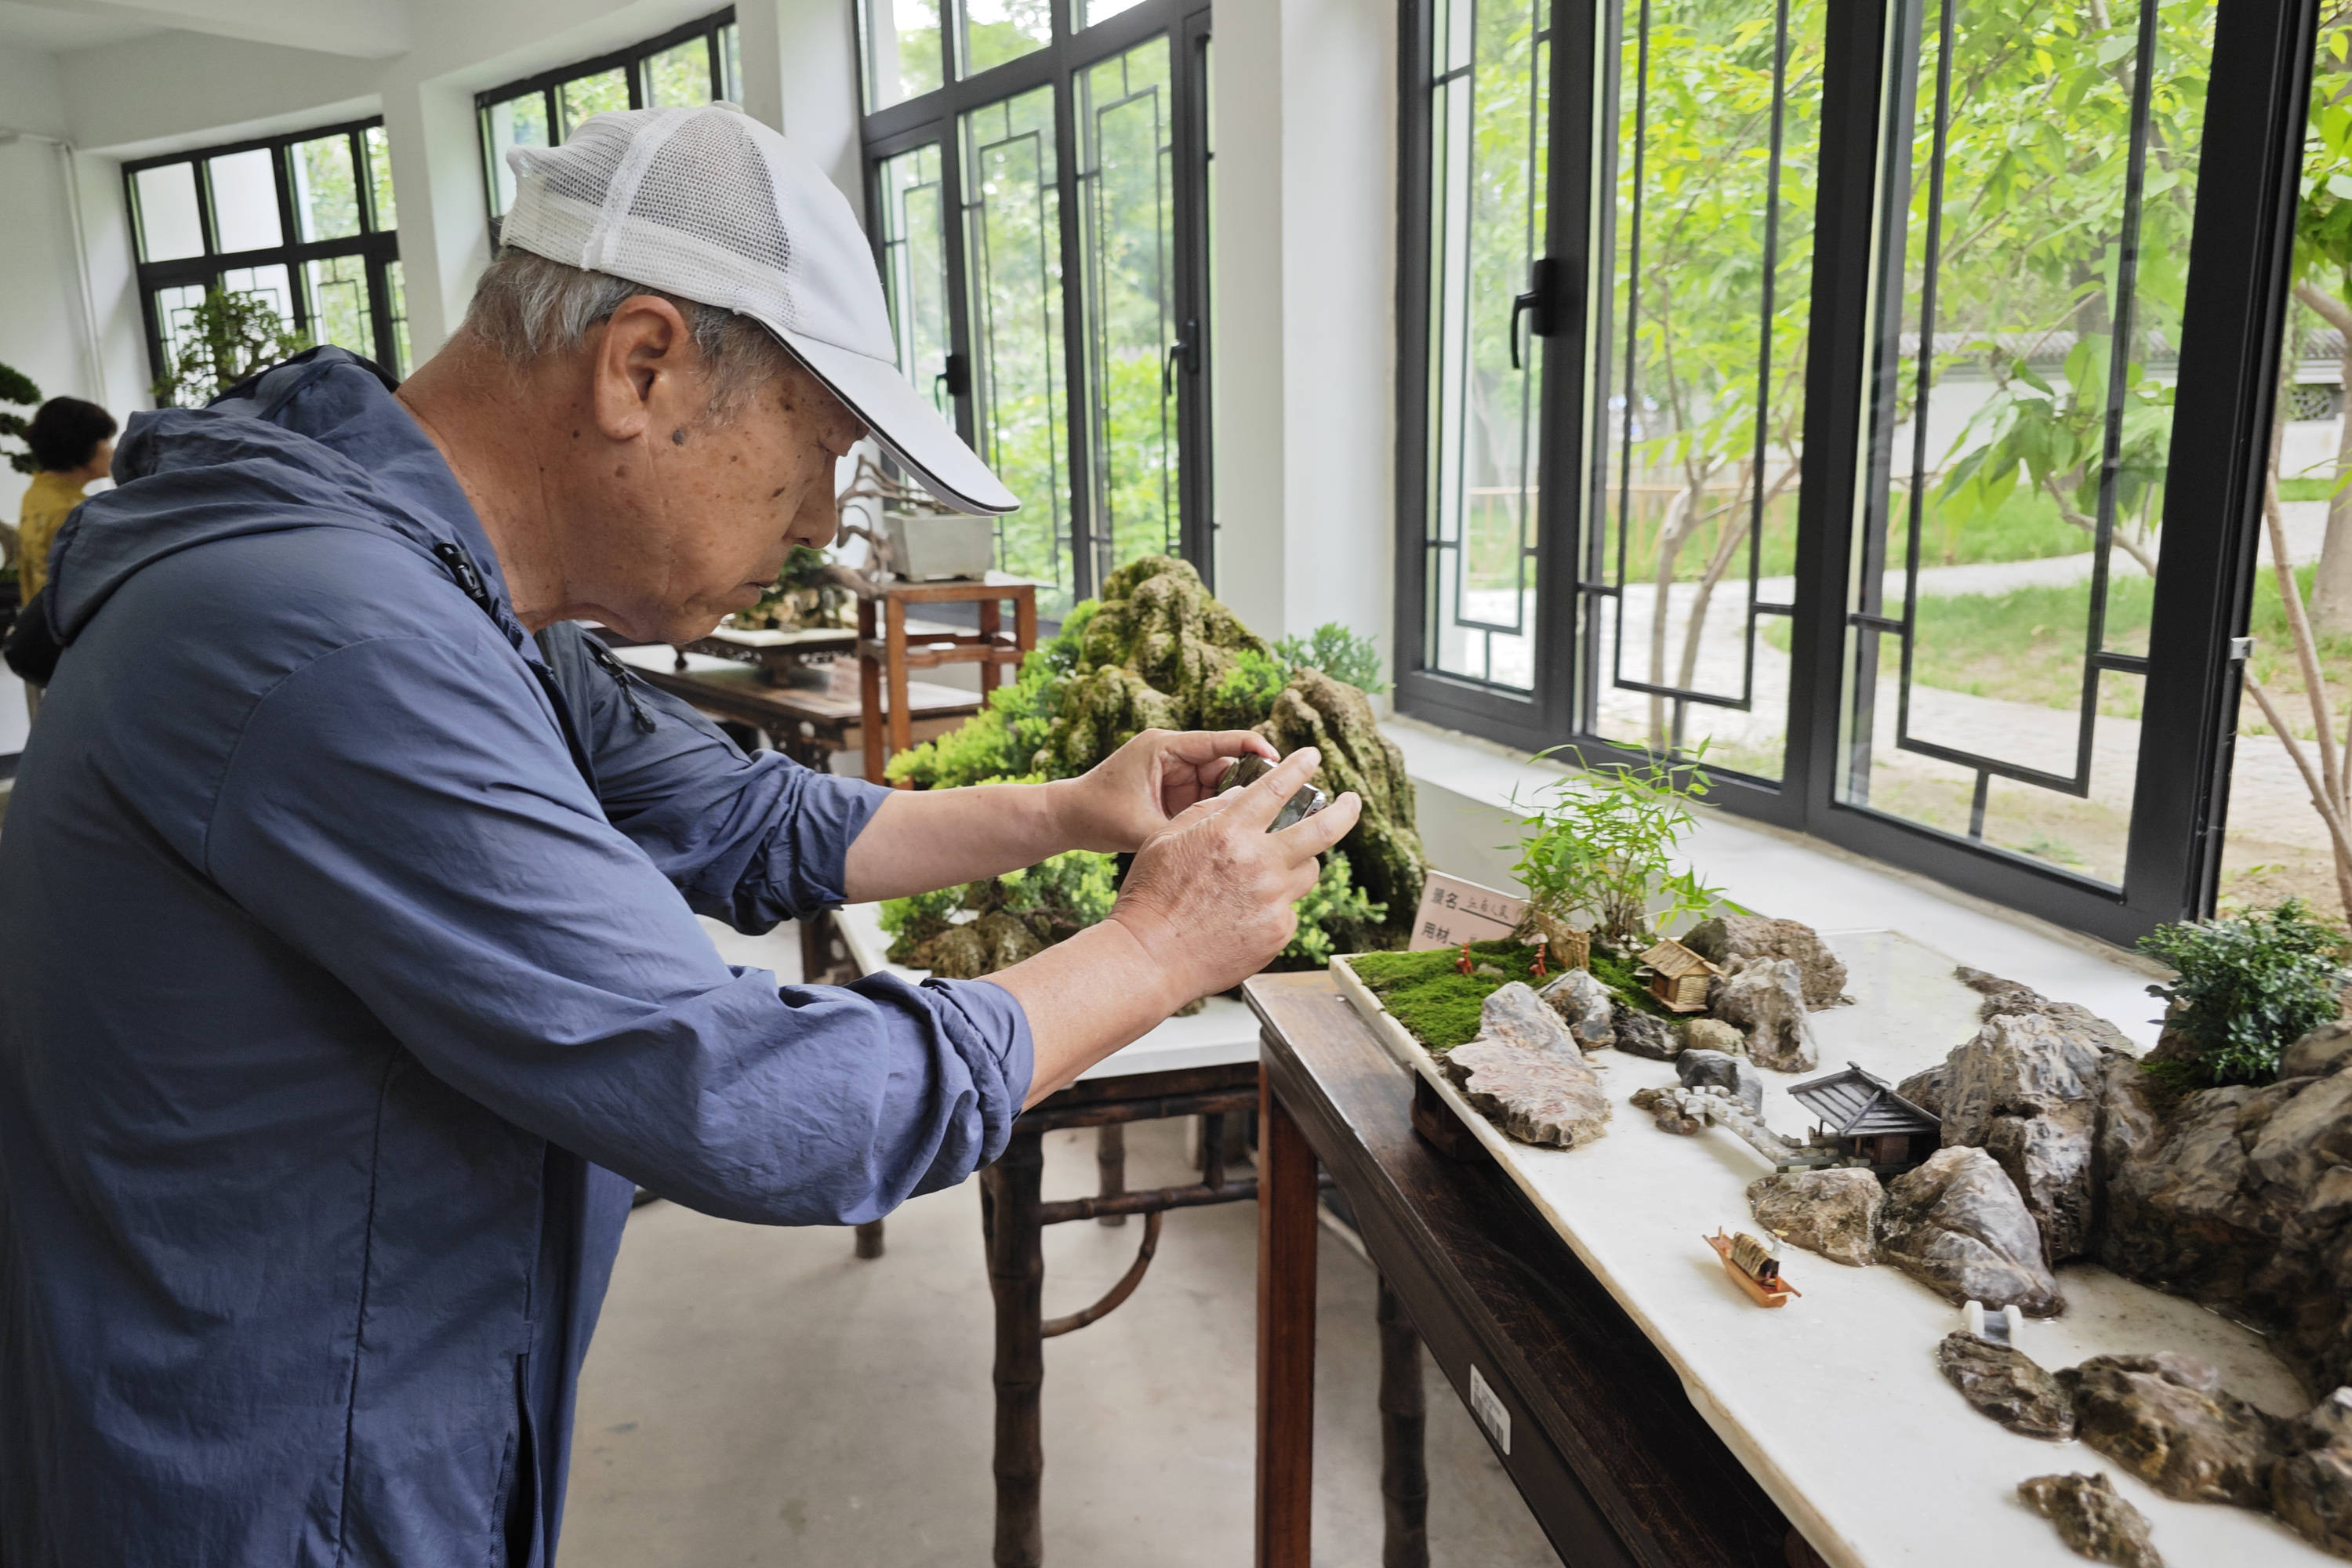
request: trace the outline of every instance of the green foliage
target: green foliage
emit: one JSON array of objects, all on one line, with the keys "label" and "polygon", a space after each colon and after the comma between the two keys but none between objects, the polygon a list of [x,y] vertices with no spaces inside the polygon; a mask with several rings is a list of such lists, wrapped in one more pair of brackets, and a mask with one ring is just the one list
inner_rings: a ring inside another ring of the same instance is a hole
[{"label": "green foliage", "polygon": [[908,782],[917,788],[956,787],[1028,777],[1059,713],[1063,690],[1078,664],[1081,641],[1098,605],[1090,599],[1073,608],[1055,637],[1033,650],[1024,659],[1013,682],[994,690],[986,708],[959,728],[889,759],[885,776],[892,783]]},{"label": "green foliage", "polygon": [[1461,974],[1457,969],[1459,948],[1357,954],[1345,960],[1396,1020],[1433,1053],[1443,1053],[1476,1037],[1486,997],[1512,980],[1529,980],[1534,947],[1507,940],[1472,943],[1473,964],[1488,964],[1500,974]]},{"label": "green foliage", "polygon": [[310,336],[289,328],[266,294],[207,289],[203,300],[187,313],[179,336],[180,348],[152,388],[158,405],[202,406],[257,372],[312,347]]},{"label": "green foliage", "polygon": [[1060,854],[1024,870],[1013,872],[996,879],[1001,889],[1001,907],[1020,914],[1044,913],[1068,918],[1078,929],[1094,924],[1108,917],[1116,900],[1115,859],[1109,855],[1080,850]]},{"label": "green foliage", "polygon": [[945,889],[881,901],[878,911],[882,930],[894,939],[887,955],[895,962],[902,961],[905,953],[952,924],[954,915],[963,908],[966,889],[961,884]]},{"label": "green foliage", "polygon": [[[13,439],[20,445],[5,451],[11,468],[20,473],[32,473],[37,466],[28,448],[22,446],[30,426],[27,417],[9,411],[9,406],[0,406],[0,440]],[[0,405],[36,407],[42,402],[41,392],[28,376],[0,362]]]},{"label": "green foliage", "polygon": [[1631,1008],[1673,1021],[1680,1022],[1680,1016],[1655,998],[1649,991],[1640,976],[1638,960],[1633,957],[1622,956],[1596,948],[1589,956],[1588,968],[1620,999]]},{"label": "green foliage", "polygon": [[1209,690],[1200,721],[1203,728],[1214,730],[1246,729],[1264,721],[1289,676],[1288,665],[1255,649],[1245,648],[1235,654],[1232,667]]},{"label": "green foliage", "polygon": [[1321,968],[1339,952],[1361,945],[1364,935],[1386,919],[1387,907],[1353,885],[1349,860],[1343,852],[1335,848],[1324,856],[1316,886],[1295,906],[1298,922],[1295,934],[1272,968]]},{"label": "green foliage", "polygon": [[1358,635],[1340,623],[1329,622],[1317,627],[1309,638],[1285,637],[1276,645],[1276,655],[1291,668],[1313,668],[1374,696],[1387,689],[1387,683],[1382,678],[1383,663],[1374,638]]},{"label": "green foliage", "polygon": [[2200,1085],[2269,1082],[2275,1077],[2280,1052],[2297,1037],[2340,1014],[2339,989],[2346,980],[2344,937],[2314,919],[2300,900],[2290,899],[2273,909],[2204,922],[2167,924],[2140,940],[2140,948],[2171,965],[2178,975],[2172,986],[2149,986],[2150,993],[2171,1003],[2167,1027],[2194,1053],[2187,1070]]},{"label": "green foliage", "polygon": [[[1706,773],[1692,765],[1680,776],[1660,763],[1637,767],[1606,763],[1546,786],[1532,807],[1514,798],[1514,808],[1527,810],[1515,873],[1539,910],[1566,924],[1581,913],[1594,920],[1599,936],[1622,953],[1631,951],[1652,927],[1713,908],[1717,895],[1689,872],[1675,872],[1671,855],[1694,824],[1687,802],[1704,795],[1709,787]],[[1570,747],[1566,750],[1582,765],[1582,754]],[[1704,744],[1694,761],[1704,761]]]},{"label": "green foliage", "polygon": [[[879,911],[884,931],[894,938],[886,956],[893,962],[930,968],[926,945],[961,924],[981,926],[983,931],[1000,928],[1007,919],[1019,923],[1010,928],[1026,952],[1056,942],[1108,917],[1116,897],[1114,858],[1089,851],[1069,851],[1022,870],[883,903]],[[1004,960],[991,959],[958,973],[982,973]],[[975,917],[968,922],[957,920],[962,913]]]}]

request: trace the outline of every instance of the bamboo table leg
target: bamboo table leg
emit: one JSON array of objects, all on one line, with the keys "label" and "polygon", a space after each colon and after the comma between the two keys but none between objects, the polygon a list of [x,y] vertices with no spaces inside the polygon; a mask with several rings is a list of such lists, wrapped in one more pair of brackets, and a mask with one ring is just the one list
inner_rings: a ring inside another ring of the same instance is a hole
[{"label": "bamboo table leg", "polygon": [[[1109,1122],[1098,1129],[1097,1158],[1100,1195],[1108,1198],[1125,1192],[1125,1128],[1123,1123]],[[1124,1226],[1127,1216],[1122,1214],[1098,1215],[1097,1223],[1108,1228]]]},{"label": "bamboo table leg", "polygon": [[1427,1513],[1429,1494],[1424,1449],[1425,1415],[1419,1339],[1403,1305],[1383,1277],[1379,1280],[1377,1310],[1381,1349],[1379,1406],[1381,1417],[1384,1531],[1382,1568],[1428,1568]]},{"label": "bamboo table leg", "polygon": [[1042,1562],[1040,1500],[1043,1461],[1040,1415],[1043,1362],[1041,1179],[1042,1133],[1014,1129],[1003,1157],[982,1172],[990,1279],[995,1308],[994,1384],[996,1394],[994,1467],[997,1498],[993,1562],[997,1568],[1038,1568]]},{"label": "bamboo table leg", "polygon": [[[992,598],[981,601],[978,605],[978,628],[990,651],[993,653],[1001,630],[1001,602]],[[1003,668],[992,658],[980,662],[978,672],[978,683],[983,700],[997,688]]]},{"label": "bamboo table leg", "polygon": [[912,748],[911,712],[907,658],[906,605],[902,600],[891,598],[885,604],[885,640],[887,656],[886,674],[888,685],[888,743],[892,756]]},{"label": "bamboo table leg", "polygon": [[1318,1186],[1316,1157],[1302,1131],[1274,1095],[1271,1081],[1262,1074],[1259,1165],[1259,1218],[1255,1534],[1257,1568],[1309,1568]]}]

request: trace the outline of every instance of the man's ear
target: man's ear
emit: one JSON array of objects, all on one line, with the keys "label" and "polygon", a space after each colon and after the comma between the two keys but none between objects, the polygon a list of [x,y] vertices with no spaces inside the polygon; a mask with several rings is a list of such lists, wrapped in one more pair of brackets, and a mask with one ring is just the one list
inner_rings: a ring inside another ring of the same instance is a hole
[{"label": "man's ear", "polygon": [[590,362],[592,407],[600,430],[609,439],[632,442],[645,437],[656,416],[659,405],[678,399],[691,383],[694,356],[691,331],[678,309],[668,300],[654,295],[635,295],[624,300],[605,323]]}]

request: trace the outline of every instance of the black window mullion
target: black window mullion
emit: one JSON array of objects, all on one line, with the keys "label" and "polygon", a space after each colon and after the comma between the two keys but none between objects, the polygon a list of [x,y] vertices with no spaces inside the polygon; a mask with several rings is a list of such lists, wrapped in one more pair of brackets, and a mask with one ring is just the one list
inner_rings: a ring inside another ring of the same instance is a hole
[{"label": "black window mullion", "polygon": [[1211,15],[1204,9],[1188,16],[1171,40],[1171,85],[1176,111],[1175,216],[1178,268],[1173,295],[1183,349],[1177,366],[1180,549],[1214,593],[1213,456],[1211,440],[1212,395],[1210,161],[1213,155],[1207,115]]}]

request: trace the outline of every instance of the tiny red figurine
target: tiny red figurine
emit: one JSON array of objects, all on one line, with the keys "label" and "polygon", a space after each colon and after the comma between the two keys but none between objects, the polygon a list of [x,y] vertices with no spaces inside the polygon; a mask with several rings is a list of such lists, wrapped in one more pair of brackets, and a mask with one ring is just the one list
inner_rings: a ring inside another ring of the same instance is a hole
[{"label": "tiny red figurine", "polygon": [[1530,972],[1533,976],[1539,979],[1547,974],[1546,959],[1547,944],[1548,939],[1539,936],[1535,947],[1535,956]]},{"label": "tiny red figurine", "polygon": [[1471,952],[1471,943],[1465,941],[1462,945],[1461,955],[1457,961],[1455,967],[1458,973],[1467,975],[1474,972],[1474,963]]}]

